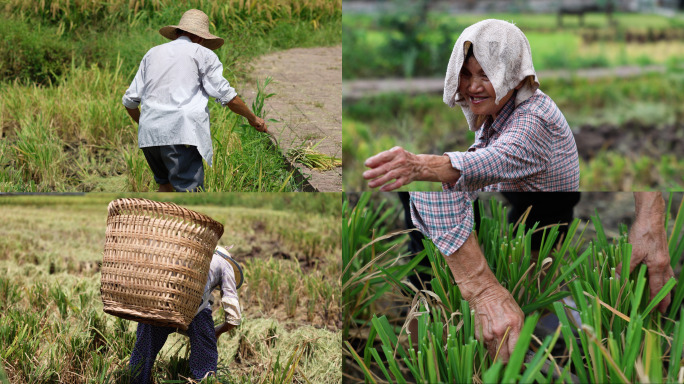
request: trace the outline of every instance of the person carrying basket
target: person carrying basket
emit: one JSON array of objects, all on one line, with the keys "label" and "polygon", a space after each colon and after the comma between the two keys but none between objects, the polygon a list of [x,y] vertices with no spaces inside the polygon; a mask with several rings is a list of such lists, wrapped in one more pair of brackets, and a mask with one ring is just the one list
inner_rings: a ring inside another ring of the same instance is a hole
[{"label": "person carrying basket", "polygon": [[[242,270],[238,263],[232,258],[227,249],[221,246],[217,246],[212,258],[201,304],[187,330],[187,335],[190,339],[190,350],[189,365],[192,378],[198,381],[216,373],[218,360],[217,341],[220,335],[237,327],[241,322],[241,311],[237,292],[244,280]],[[178,328],[151,325],[139,322],[136,333],[136,342],[130,359],[131,383],[140,384],[147,384],[151,382],[151,372],[157,355],[171,333],[176,332]],[[213,297],[212,292],[215,287],[220,287],[222,296],[221,302],[225,315],[224,323],[215,328],[212,316]]]}]

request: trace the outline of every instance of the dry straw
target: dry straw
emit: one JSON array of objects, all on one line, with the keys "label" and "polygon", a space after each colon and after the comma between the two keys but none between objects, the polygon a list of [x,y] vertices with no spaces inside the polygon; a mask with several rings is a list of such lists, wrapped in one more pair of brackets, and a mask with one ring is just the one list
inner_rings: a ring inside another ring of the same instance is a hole
[{"label": "dry straw", "polygon": [[206,216],[171,203],[162,203],[138,198],[122,198],[109,203],[101,286],[101,294],[105,312],[122,318],[155,325],[176,327],[186,330],[200,304],[212,255],[220,237],[223,233],[223,225]]}]

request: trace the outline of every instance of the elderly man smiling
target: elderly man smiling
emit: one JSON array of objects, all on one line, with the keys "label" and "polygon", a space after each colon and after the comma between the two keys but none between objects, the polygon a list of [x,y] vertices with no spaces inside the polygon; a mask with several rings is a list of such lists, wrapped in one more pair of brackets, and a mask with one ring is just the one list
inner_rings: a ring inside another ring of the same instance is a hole
[{"label": "elderly man smiling", "polygon": [[444,102],[451,107],[457,104],[462,108],[471,130],[476,131],[475,143],[465,152],[447,152],[443,156],[411,153],[398,146],[367,159],[365,165],[371,169],[362,174],[371,188],[380,187],[384,191],[389,191],[416,181],[442,182],[445,190],[473,191],[478,190],[501,191],[576,191],[579,187],[579,161],[574,138],[565,118],[554,102],[540,90],[532,60],[529,42],[521,30],[508,22],[497,20],[484,20],[465,29],[455,44],[447,70],[444,93]]}]

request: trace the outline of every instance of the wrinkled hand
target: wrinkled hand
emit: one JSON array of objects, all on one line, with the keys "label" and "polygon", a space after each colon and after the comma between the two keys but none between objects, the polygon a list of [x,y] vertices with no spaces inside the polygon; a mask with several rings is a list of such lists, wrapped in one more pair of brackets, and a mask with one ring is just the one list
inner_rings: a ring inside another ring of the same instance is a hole
[{"label": "wrinkled hand", "polygon": [[367,185],[371,188],[382,186],[380,191],[390,191],[401,187],[410,183],[418,178],[422,170],[422,165],[417,155],[407,151],[400,147],[396,146],[391,149],[380,153],[367,159],[364,166],[371,168],[371,169],[363,173],[364,179],[371,180]]},{"label": "wrinkled hand", "polygon": [[[642,219],[637,218],[631,228],[629,235],[629,240],[632,245],[632,256],[629,269],[631,273],[640,263],[644,263],[647,267],[650,292],[651,301],[670,278],[674,277],[674,273],[670,263],[670,259],[665,230],[663,223],[655,221]],[[662,301],[658,304],[657,309],[664,314],[671,301],[671,295],[669,292]],[[621,264],[616,270],[621,271]]]},{"label": "wrinkled hand", "polygon": [[518,340],[520,332],[524,322],[524,314],[510,293],[497,282],[477,296],[469,301],[471,309],[475,310],[475,332],[478,340],[483,341],[491,357],[495,358],[498,349],[498,357],[502,362],[507,363]]},{"label": "wrinkled hand", "polygon": [[265,133],[269,133],[266,125],[265,120],[259,117],[255,117],[257,118],[253,121],[249,122],[251,126],[257,130],[257,131]]}]

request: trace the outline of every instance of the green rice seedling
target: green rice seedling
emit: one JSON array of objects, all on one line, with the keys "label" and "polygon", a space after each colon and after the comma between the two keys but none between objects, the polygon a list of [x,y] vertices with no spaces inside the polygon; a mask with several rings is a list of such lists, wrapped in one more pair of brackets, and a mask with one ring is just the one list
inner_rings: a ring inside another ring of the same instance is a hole
[{"label": "green rice seedling", "polygon": [[27,178],[34,180],[38,184],[44,184],[50,188],[58,188],[58,182],[61,177],[60,173],[63,156],[61,150],[63,143],[54,133],[50,123],[41,115],[36,116],[28,115],[23,120],[21,124],[21,128],[17,133],[17,141],[15,145],[15,153],[17,165],[25,170]]},{"label": "green rice seedling", "polygon": [[71,304],[66,292],[56,285],[55,285],[50,288],[50,295],[58,309],[61,317],[65,319]]},{"label": "green rice seedling", "polygon": [[2,363],[0,361],[0,383],[6,384],[4,383],[9,383],[9,380],[5,371]]},{"label": "green rice seedling", "polygon": [[[684,372],[683,348],[684,328],[676,316],[684,313],[678,291],[672,291],[672,307],[667,318],[653,308],[676,284],[670,279],[652,301],[646,282],[646,269],[643,265],[631,274],[627,271],[631,255],[631,246],[627,241],[627,227],[622,227],[620,236],[610,242],[597,214],[591,218],[597,237],[585,245],[578,221],[571,223],[566,237],[556,245],[557,226],[545,227],[539,258],[546,269],[536,269],[529,253],[529,236],[536,228],[524,229],[524,220],[516,225],[506,222],[506,212],[499,203],[492,203],[488,212],[481,206],[482,218],[479,235],[485,256],[498,279],[514,296],[528,316],[516,348],[507,367],[491,360],[482,345],[474,340],[473,321],[467,302],[463,301],[443,259],[431,242],[425,241],[426,253],[435,275],[431,283],[433,292],[417,295],[402,328],[384,316],[373,316],[365,348],[361,354],[348,342],[345,346],[368,382],[556,382],[681,382],[680,372]],[[682,210],[681,206],[671,224],[669,214],[664,224],[668,229],[668,242],[673,266],[679,265],[684,240]],[[554,311],[560,321],[560,327],[543,341],[537,339],[531,334],[541,309]],[[418,343],[414,344],[413,337],[405,337],[409,318],[417,321]],[[563,356],[553,356],[550,352],[558,340],[563,340],[566,350]],[[535,340],[534,356],[525,356],[531,340]],[[573,299],[576,309],[559,299],[569,296]],[[388,283],[401,290],[397,282],[388,277]],[[518,268],[505,268],[507,262],[516,264]],[[552,261],[544,262],[548,255],[553,255]],[[517,288],[522,285],[526,289],[521,293]],[[674,199],[670,196],[668,212]],[[570,291],[558,290],[566,285]],[[535,271],[525,278],[526,272]],[[616,271],[620,263],[623,270]]]},{"label": "green rice seedling", "polygon": [[[554,303],[555,311],[562,323],[566,342],[573,345],[570,349],[572,364],[579,377],[595,382],[616,381],[630,381],[678,382],[682,351],[681,347],[682,333],[681,321],[676,321],[676,315],[681,315],[682,299],[679,288],[672,292],[672,305],[667,319],[654,309],[657,304],[675,285],[675,279],[670,279],[652,301],[646,282],[646,267],[642,265],[630,275],[628,271],[631,255],[631,246],[627,241],[626,228],[621,235],[611,243],[606,236],[599,218],[596,214],[592,219],[597,235],[596,240],[590,243],[586,251],[591,256],[577,270],[578,276],[569,286],[574,301],[578,306],[577,310],[583,326],[569,322],[562,304]],[[681,255],[682,223],[681,206],[668,237],[672,265],[678,265]],[[581,348],[572,340],[568,331],[571,327],[579,330]],[[617,273],[618,264],[622,264],[622,270]],[[586,354],[584,363],[580,351]],[[673,201],[670,196],[668,210]],[[668,228],[669,216],[664,225]],[[571,252],[571,257],[576,257],[576,252]],[[663,365],[663,361],[668,362],[668,366]]]},{"label": "green rice seedling", "polygon": [[[237,190],[258,191],[295,191],[298,187],[294,181],[292,172],[287,172],[285,161],[280,154],[273,150],[270,139],[264,134],[257,131],[247,124],[242,124],[243,118],[230,112],[213,105],[210,107],[213,131],[212,140],[215,150],[212,168],[205,165],[205,190],[209,192],[216,191],[233,191]],[[264,102],[275,94],[265,94],[265,87],[271,82],[268,77],[263,85],[258,83],[257,95],[252,107],[257,116],[265,118]]]},{"label": "green rice seedling", "polygon": [[[271,77],[266,77],[262,84],[258,79],[256,80],[257,88],[257,94],[252,104],[252,111],[258,116],[264,119],[266,114],[265,107],[265,101],[271,97],[275,96],[275,93],[266,93],[265,88],[271,83],[272,79]],[[276,120],[271,119],[270,121],[275,122]]]},{"label": "green rice seedling", "polygon": [[[409,347],[405,350],[386,316],[374,317],[364,360],[352,350],[350,343],[345,344],[365,373],[366,379],[370,382],[384,381],[402,383],[412,382],[425,383],[474,383],[478,374],[484,382],[530,382],[521,380],[533,378],[541,382],[551,382],[552,378],[545,378],[540,374],[544,354],[552,348],[558,338],[558,332],[554,337],[548,336],[525,369],[521,370],[531,338],[531,334],[539,316],[536,314],[527,318],[521,332],[521,337],[505,369],[501,373],[502,367],[500,362],[492,364],[483,345],[474,339],[474,320],[470,311],[450,313],[438,305],[429,308],[424,301],[418,307],[417,318],[418,342],[414,346],[409,338]],[[384,376],[378,378],[369,369],[371,358],[377,365]],[[376,337],[380,339],[382,356],[371,344]],[[467,302],[463,301],[462,308],[468,309]]]},{"label": "green rice seedling", "polygon": [[568,265],[563,264],[577,233],[580,220],[574,220],[569,226],[567,235],[558,248],[554,249],[558,235],[558,225],[543,230],[543,236],[536,261],[532,260],[531,238],[533,233],[538,230],[535,222],[527,231],[524,218],[520,223],[506,223],[506,211],[499,202],[492,200],[490,204],[491,218],[486,214],[484,204],[479,205],[481,220],[478,237],[489,266],[501,284],[508,289],[519,304],[524,313],[530,313],[537,309],[546,307],[570,294],[558,289],[566,277],[570,276],[577,267],[581,265],[588,254],[584,254]]},{"label": "green rice seedling", "polygon": [[398,258],[394,258],[392,253],[404,240],[404,235],[407,231],[388,233],[387,222],[398,213],[396,205],[388,206],[384,201],[374,208],[370,203],[371,193],[365,193],[358,196],[358,200],[355,206],[351,209],[348,195],[343,202],[342,245],[342,264],[345,268],[342,272],[342,303],[344,315],[343,322],[343,338],[347,341],[352,327],[356,330],[368,323],[375,312],[374,302],[392,290],[393,286],[387,282],[399,283],[403,291],[413,295],[411,290],[399,282],[410,273],[425,255],[419,254],[406,264],[401,264]]},{"label": "green rice seedling", "polygon": [[316,311],[316,307],[318,295],[318,288],[317,290],[319,284],[313,276],[306,276],[307,301],[307,321],[313,321]]},{"label": "green rice seedling", "polygon": [[127,169],[127,190],[135,192],[148,192],[157,189],[152,185],[155,185],[153,175],[141,150],[135,147],[133,148],[128,147],[123,152],[123,156]]},{"label": "green rice seedling", "polygon": [[9,278],[0,278],[0,309],[5,310],[9,309],[21,299],[20,288],[11,282]]}]

